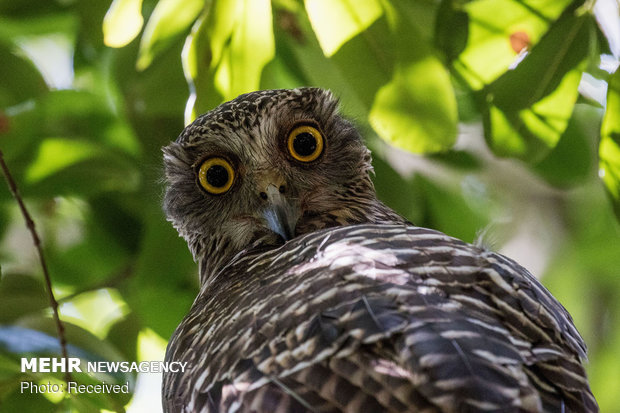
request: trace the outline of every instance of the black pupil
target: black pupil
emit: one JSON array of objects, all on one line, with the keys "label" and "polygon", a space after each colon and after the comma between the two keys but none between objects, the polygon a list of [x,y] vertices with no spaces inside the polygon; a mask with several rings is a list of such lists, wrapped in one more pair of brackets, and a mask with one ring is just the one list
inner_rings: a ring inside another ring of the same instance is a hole
[{"label": "black pupil", "polygon": [[293,147],[295,151],[298,155],[302,157],[306,157],[312,155],[315,151],[317,147],[317,142],[315,137],[311,133],[307,132],[303,132],[298,134],[295,138],[293,142]]},{"label": "black pupil", "polygon": [[207,170],[206,177],[207,182],[214,187],[220,188],[226,185],[229,179],[229,174],[225,167],[218,165],[213,165]]}]

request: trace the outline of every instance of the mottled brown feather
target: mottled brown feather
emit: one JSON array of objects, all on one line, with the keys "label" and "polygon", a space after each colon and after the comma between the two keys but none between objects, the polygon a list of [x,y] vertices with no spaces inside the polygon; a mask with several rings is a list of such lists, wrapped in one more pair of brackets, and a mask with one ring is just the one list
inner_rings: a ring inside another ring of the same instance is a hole
[{"label": "mottled brown feather", "polygon": [[[199,118],[164,150],[167,186],[164,205],[168,219],[185,239],[199,266],[201,289],[191,309],[169,342],[165,360],[188,362],[185,373],[164,373],[163,402],[165,412],[459,412],[598,412],[582,363],[587,350],[566,309],[525,269],[504,256],[465,243],[441,233],[411,225],[377,199],[370,176],[370,155],[354,126],[339,115],[337,101],[329,92],[314,88],[254,92],[228,102]],[[273,176],[286,185],[284,195],[298,213],[293,239],[286,242],[269,228],[260,214],[266,206],[260,196],[262,177]],[[290,159],[283,143],[292,127],[301,121],[317,125],[325,139],[325,150],[316,161],[305,165]],[[227,193],[215,196],[204,192],[197,184],[196,168],[206,156],[223,156],[232,161],[238,179]]]}]

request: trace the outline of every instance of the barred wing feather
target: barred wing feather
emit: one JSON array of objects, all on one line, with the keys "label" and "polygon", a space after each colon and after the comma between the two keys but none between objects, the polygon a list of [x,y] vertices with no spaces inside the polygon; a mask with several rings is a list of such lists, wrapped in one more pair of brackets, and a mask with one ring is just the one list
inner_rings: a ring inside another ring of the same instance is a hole
[{"label": "barred wing feather", "polygon": [[188,315],[170,340],[166,361],[185,361],[189,367],[185,374],[164,374],[164,407],[166,412],[292,412],[296,411],[399,412],[593,412],[598,410],[581,362],[585,357],[585,346],[568,313],[528,271],[510,259],[431,230],[411,226],[365,224],[324,230],[293,239],[278,249],[251,248],[237,255],[209,285],[204,286]]}]

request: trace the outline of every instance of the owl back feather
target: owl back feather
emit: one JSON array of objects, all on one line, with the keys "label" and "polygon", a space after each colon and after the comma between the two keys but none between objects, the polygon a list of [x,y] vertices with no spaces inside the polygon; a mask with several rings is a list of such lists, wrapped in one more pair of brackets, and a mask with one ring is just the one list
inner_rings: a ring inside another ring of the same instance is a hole
[{"label": "owl back feather", "polygon": [[166,360],[188,362],[186,374],[165,373],[163,382],[164,408],[165,412],[283,412],[288,411],[533,412],[554,411],[593,412],[598,410],[581,363],[586,348],[568,313],[527,270],[503,256],[462,242],[435,231],[402,224],[392,225],[362,224],[322,230],[295,238],[276,250],[253,245],[238,254],[216,274],[214,282],[203,287],[192,308],[169,342]]}]

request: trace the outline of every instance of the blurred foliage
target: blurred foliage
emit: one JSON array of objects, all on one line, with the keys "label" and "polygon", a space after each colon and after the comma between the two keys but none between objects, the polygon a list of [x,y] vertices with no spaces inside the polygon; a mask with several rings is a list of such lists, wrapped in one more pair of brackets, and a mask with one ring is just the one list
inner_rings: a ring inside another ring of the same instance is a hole
[{"label": "blurred foliage", "polygon": [[[614,411],[619,404],[620,370],[620,232],[616,216],[620,216],[620,74],[617,70],[620,17],[613,1],[598,0],[604,11],[595,13],[595,1],[547,0],[117,0],[111,1],[61,0],[0,1],[0,146],[41,234],[67,332],[70,354],[88,360],[137,360],[142,358],[139,343],[146,333],[168,339],[197,294],[197,272],[185,245],[161,214],[161,147],[176,137],[187,122],[224,101],[251,90],[312,85],[331,89],[341,100],[344,112],[360,126],[375,156],[376,186],[380,197],[418,225],[432,227],[471,242],[479,236],[502,252],[521,244],[521,257],[537,267],[544,282],[569,310],[590,347],[589,373],[602,411]],[[15,204],[6,188],[0,190],[1,279],[0,286],[0,411],[124,411],[131,395],[84,395],[68,398],[19,394],[19,381],[60,382],[61,374],[20,373],[19,357],[60,354],[41,275]],[[82,375],[79,382],[134,382],[135,377]],[[612,30],[600,16],[611,13]]]}]

